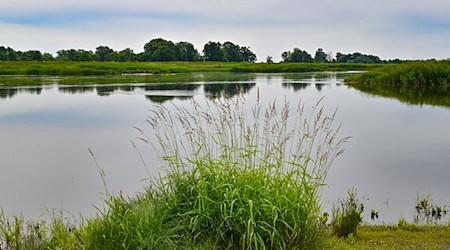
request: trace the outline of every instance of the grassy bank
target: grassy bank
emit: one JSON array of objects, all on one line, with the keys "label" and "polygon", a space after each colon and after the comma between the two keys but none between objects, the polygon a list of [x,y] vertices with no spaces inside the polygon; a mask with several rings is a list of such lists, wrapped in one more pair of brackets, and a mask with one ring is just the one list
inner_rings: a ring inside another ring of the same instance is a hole
[{"label": "grassy bank", "polygon": [[272,64],[260,63],[242,63],[220,62],[0,62],[0,75],[36,75],[59,76],[89,76],[110,75],[133,74],[139,73],[156,74],[182,73],[203,72],[238,72],[271,73],[294,72],[331,71],[366,70],[380,66],[369,64],[353,64],[315,63],[276,63]]},{"label": "grassy bank", "polygon": [[412,62],[396,65],[391,65],[372,70],[363,74],[353,75],[346,78],[346,82],[352,85],[367,84],[371,85],[386,86],[419,86],[438,87],[450,84],[450,60],[445,61],[414,62]]},{"label": "grassy bank", "polygon": [[354,88],[368,94],[390,98],[394,98],[405,103],[415,105],[432,105],[437,106],[450,107],[450,60],[445,61],[421,62],[414,62],[397,65],[392,65],[388,67],[384,67],[360,74],[348,76],[345,80],[350,88]]}]

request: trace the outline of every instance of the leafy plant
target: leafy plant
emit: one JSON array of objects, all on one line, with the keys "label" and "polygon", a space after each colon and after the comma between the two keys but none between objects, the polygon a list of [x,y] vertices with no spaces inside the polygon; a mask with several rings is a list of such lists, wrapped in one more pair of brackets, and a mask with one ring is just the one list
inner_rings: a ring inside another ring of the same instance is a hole
[{"label": "leafy plant", "polygon": [[430,194],[423,197],[419,197],[421,196],[417,195],[415,210],[414,222],[417,224],[423,224],[436,223],[442,219],[447,213],[447,209],[445,205],[443,206],[438,205],[433,203],[433,201],[431,196]]},{"label": "leafy plant", "polygon": [[364,205],[357,199],[356,189],[353,188],[347,191],[348,197],[344,200],[339,200],[337,206],[333,207],[332,214],[332,218],[331,225],[334,233],[341,237],[346,237],[351,234],[356,237],[357,233],[357,227],[362,221],[362,214],[364,210]]}]

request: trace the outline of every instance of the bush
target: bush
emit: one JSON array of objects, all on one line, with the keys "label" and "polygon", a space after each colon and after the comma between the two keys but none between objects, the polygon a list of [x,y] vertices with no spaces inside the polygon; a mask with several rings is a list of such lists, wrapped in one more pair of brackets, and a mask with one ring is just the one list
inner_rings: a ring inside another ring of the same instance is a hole
[{"label": "bush", "polygon": [[356,195],[356,191],[353,187],[352,189],[348,190],[348,197],[344,200],[338,200],[338,207],[334,207],[332,213],[332,221],[331,223],[333,231],[335,234],[341,237],[346,237],[351,234],[356,237],[357,233],[357,227],[362,221],[362,214],[364,209],[364,205],[357,199]]}]

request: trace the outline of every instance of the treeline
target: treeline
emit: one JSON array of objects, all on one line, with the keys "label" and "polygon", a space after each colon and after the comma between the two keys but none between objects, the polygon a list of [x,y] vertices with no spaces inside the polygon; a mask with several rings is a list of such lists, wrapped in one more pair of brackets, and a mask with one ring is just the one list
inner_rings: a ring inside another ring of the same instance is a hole
[{"label": "treeline", "polygon": [[[282,53],[282,58],[283,62],[299,62],[310,63],[314,62],[319,63],[358,63],[381,64],[385,63],[396,64],[406,62],[406,60],[395,59],[393,60],[381,60],[378,56],[370,55],[363,54],[358,52],[351,54],[344,54],[337,52],[335,58],[331,52],[325,53],[322,48],[317,49],[315,53],[314,57],[306,51],[298,48],[294,48],[293,51],[286,51]],[[268,57],[266,62],[271,63],[271,57]]]},{"label": "treeline", "polygon": [[[256,62],[257,58],[255,54],[246,46],[241,46],[228,41],[223,43],[210,41],[204,45],[201,53],[196,49],[192,43],[184,41],[176,43],[160,38],[156,38],[151,40],[144,45],[144,51],[140,53],[135,53],[132,49],[128,48],[120,51],[116,51],[107,46],[98,46],[95,51],[80,49],[67,49],[59,50],[55,56],[49,53],[43,53],[37,50],[21,51],[16,51],[9,47],[0,46],[0,61],[79,61],[83,62],[90,61],[143,62],[176,61],[206,61],[229,62]],[[393,63],[401,63],[406,61],[397,59],[393,60],[381,60],[378,56],[370,55],[366,55],[361,53],[343,54],[339,52],[334,55],[330,52],[326,53],[321,47],[314,53],[314,57],[305,50],[295,48],[291,51],[286,51],[281,54],[282,62],[293,63],[299,62],[310,63],[314,62],[319,63],[368,63],[372,64]],[[266,60],[267,63],[273,63],[272,57],[268,56]]]},{"label": "treeline", "polygon": [[255,62],[257,58],[255,54],[251,51],[249,47],[241,46],[228,41],[224,43],[216,42],[211,41],[204,45],[203,55],[199,53],[192,43],[183,41],[176,43],[161,38],[157,38],[150,41],[144,45],[144,51],[140,53],[135,53],[132,49],[128,48],[120,51],[115,51],[107,46],[98,46],[95,51],[80,49],[65,49],[57,51],[56,57],[49,53],[43,53],[37,50],[21,51],[16,51],[9,47],[0,46],[0,61],[77,61],[81,62],[92,61],[98,61],[103,62],[107,61],[126,62],[135,62],[140,61],[144,62],[167,61],[212,61],[235,62]]}]

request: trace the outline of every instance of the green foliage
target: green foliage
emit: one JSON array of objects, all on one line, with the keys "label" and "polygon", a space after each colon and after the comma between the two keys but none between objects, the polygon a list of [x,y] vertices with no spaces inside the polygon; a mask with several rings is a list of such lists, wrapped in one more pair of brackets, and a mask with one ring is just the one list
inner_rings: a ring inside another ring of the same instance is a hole
[{"label": "green foliage", "polygon": [[355,85],[362,84],[399,87],[416,87],[423,86],[440,88],[447,87],[448,83],[450,83],[450,60],[444,61],[413,62],[396,65],[391,65],[383,67],[361,74],[350,76],[345,80]]},{"label": "green foliage", "polygon": [[314,59],[314,62],[319,63],[323,63],[328,61],[328,55],[324,52],[322,48],[320,48],[316,51]]},{"label": "green foliage", "polygon": [[368,55],[363,54],[356,52],[358,53],[348,54],[343,54],[338,52],[336,55],[336,62],[339,63],[367,63],[374,64],[383,63],[383,62],[378,56]]},{"label": "green foliage", "polygon": [[443,206],[438,205],[433,203],[433,201],[431,195],[427,195],[424,197],[419,197],[419,195],[418,194],[415,209],[415,213],[414,220],[416,224],[425,224],[436,223],[440,221],[447,213],[447,209],[445,205]]},{"label": "green foliage", "polygon": [[306,52],[308,51],[304,51],[298,48],[294,48],[292,52],[291,51],[287,51],[282,53],[282,58],[284,62],[288,62],[295,63],[300,62],[307,63],[311,63],[315,60],[311,57],[311,55]]},{"label": "green foliage", "polygon": [[222,45],[218,42],[214,42],[210,41],[204,45],[203,53],[204,55],[204,59],[207,61],[225,61],[224,52],[221,47]]},{"label": "green foliage", "polygon": [[179,55],[180,53],[178,48],[173,42],[160,38],[152,39],[152,40],[145,44],[144,48],[144,52],[141,59],[144,61],[175,61],[179,60]]},{"label": "green foliage", "polygon": [[347,191],[348,197],[344,200],[338,200],[338,206],[333,208],[331,225],[334,233],[341,237],[346,237],[351,234],[355,236],[357,235],[357,229],[358,225],[362,222],[362,214],[364,210],[364,206],[357,198],[356,190],[353,188]]},{"label": "green foliage", "polygon": [[369,94],[397,99],[408,104],[421,105],[425,104],[450,107],[450,90],[449,86],[450,80],[450,60],[445,61],[414,62],[397,65],[387,65],[362,74],[352,75],[344,80],[349,83],[349,86]]},{"label": "green foliage", "polygon": [[178,60],[181,61],[199,61],[200,59],[200,55],[192,43],[186,42],[180,42],[176,44],[177,47],[179,52],[179,56]]},{"label": "green foliage", "polygon": [[[340,153],[339,146],[346,140],[336,140],[336,132],[330,129],[332,118],[323,116],[318,107],[312,126],[289,129],[289,105],[285,104],[281,110],[277,110],[275,103],[263,112],[259,104],[252,108],[253,118],[249,120],[244,118],[245,105],[242,99],[220,100],[203,105],[193,102],[194,112],[179,108],[175,115],[162,106],[153,111],[155,115],[148,121],[156,131],[156,139],[162,151],[161,156],[166,164],[164,178],[160,181],[154,194],[160,194],[161,203],[168,204],[167,211],[171,211],[173,223],[181,226],[182,230],[179,234],[199,242],[213,240],[218,247],[253,249],[266,247],[271,248],[316,248],[320,246],[322,230],[319,224],[320,210],[320,191],[332,160]],[[299,106],[297,124],[302,123],[302,106]]]}]

